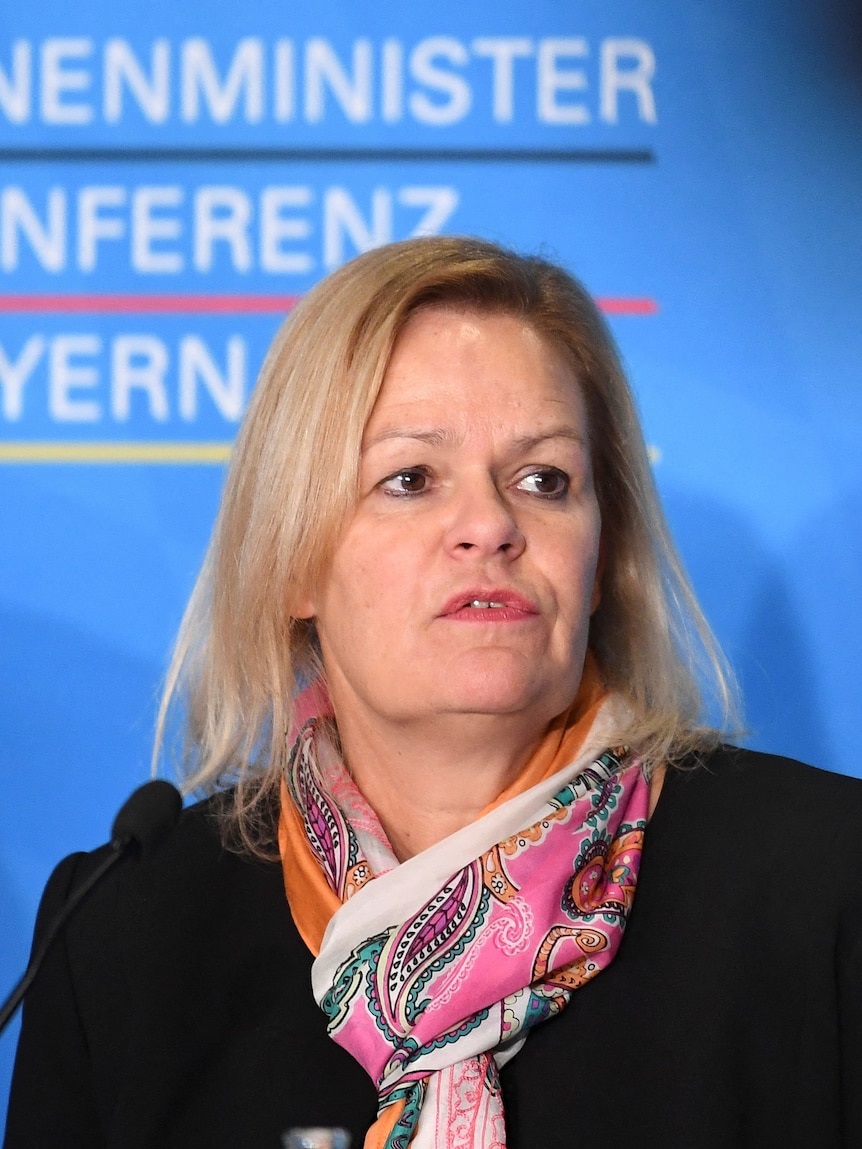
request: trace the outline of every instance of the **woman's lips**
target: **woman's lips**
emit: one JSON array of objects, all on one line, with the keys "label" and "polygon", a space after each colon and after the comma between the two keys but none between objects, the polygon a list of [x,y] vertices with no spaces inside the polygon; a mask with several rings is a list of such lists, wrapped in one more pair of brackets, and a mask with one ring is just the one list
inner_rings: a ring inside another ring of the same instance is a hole
[{"label": "woman's lips", "polygon": [[454,621],[502,623],[521,621],[537,617],[539,613],[537,606],[526,597],[513,591],[499,588],[478,588],[467,590],[451,597],[443,609],[440,617]]}]

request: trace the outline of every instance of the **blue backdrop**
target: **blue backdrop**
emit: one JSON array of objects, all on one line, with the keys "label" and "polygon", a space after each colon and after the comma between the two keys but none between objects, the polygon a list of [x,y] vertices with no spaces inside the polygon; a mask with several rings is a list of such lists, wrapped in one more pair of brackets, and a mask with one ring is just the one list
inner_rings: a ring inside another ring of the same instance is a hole
[{"label": "blue backdrop", "polygon": [[[114,809],[147,776],[155,700],[173,635],[202,555],[223,481],[223,462],[264,351],[290,301],[357,250],[421,231],[475,233],[560,259],[585,280],[608,312],[637,391],[663,497],[690,575],[744,685],[751,744],[861,774],[854,738],[862,649],[862,487],[859,290],[862,279],[859,14],[849,0],[667,1],[659,7],[620,0],[438,1],[429,9],[383,0],[150,2],[141,6],[82,0],[67,14],[48,0],[30,0],[0,14],[0,710],[0,987],[10,984],[25,962],[39,891],[60,855],[104,841]],[[0,1097],[5,1095],[15,1038],[0,1041]]]}]

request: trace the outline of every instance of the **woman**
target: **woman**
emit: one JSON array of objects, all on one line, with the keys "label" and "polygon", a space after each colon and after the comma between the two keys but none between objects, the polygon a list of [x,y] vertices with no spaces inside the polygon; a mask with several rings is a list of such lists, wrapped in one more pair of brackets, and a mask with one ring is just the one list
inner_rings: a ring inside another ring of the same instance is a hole
[{"label": "woman", "polygon": [[[609,335],[586,293],[559,269],[476,240],[433,238],[393,245],[364,255],[322,282],[293,312],[271,350],[240,435],[210,553],[184,622],[162,716],[182,712],[187,786],[217,793],[186,812],[171,842],[153,862],[122,873],[88,903],[26,1009],[6,1145],[267,1147],[305,1126],[341,1127],[369,1147],[583,1146],[612,1141],[659,1147],[851,1146],[862,1143],[862,896],[860,892],[862,785],[786,761],[724,747],[704,721],[701,692],[728,717],[732,694],[719,656],[674,556],[656,499],[634,408]],[[80,855],[60,866],[46,892],[45,915],[94,862]]]}]

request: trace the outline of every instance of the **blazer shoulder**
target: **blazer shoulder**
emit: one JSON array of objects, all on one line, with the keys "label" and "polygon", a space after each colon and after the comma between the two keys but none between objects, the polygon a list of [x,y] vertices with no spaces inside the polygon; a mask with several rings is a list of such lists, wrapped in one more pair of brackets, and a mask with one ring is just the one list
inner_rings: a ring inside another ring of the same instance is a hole
[{"label": "blazer shoulder", "polygon": [[[154,928],[160,932],[179,927],[195,916],[195,908],[214,913],[219,904],[229,900],[243,904],[264,902],[279,909],[286,906],[280,863],[266,861],[227,847],[223,832],[226,797],[219,793],[184,808],[173,831],[150,853],[124,858],[100,880],[76,911],[68,927],[68,945],[74,954],[83,947],[87,954],[114,951],[117,936],[131,937]],[[37,921],[35,944],[72,893],[81,886],[106,857],[112,847],[106,844],[92,851],[71,854],[58,864],[44,889]]]},{"label": "blazer shoulder", "polygon": [[[239,865],[252,860],[251,856],[230,848],[224,830],[229,799],[226,793],[220,792],[182,808],[176,824],[165,838],[139,859],[130,858],[130,869],[162,868],[166,864],[195,868],[234,863]],[[85,879],[106,857],[111,849],[110,844],[104,844],[92,850],[73,853],[60,861],[51,876],[46,887],[46,894],[63,899],[72,887]],[[126,868],[125,862],[118,867],[117,876],[123,873]],[[105,880],[109,886],[114,879],[110,874]]]},{"label": "blazer shoulder", "polygon": [[745,834],[752,834],[751,841],[776,841],[789,834],[798,843],[806,839],[824,846],[831,844],[850,849],[854,841],[862,843],[862,780],[785,757],[724,744],[712,752],[690,758],[667,773],[657,812],[664,806],[663,815],[677,824],[685,822],[701,831],[709,827],[717,833],[734,834],[740,842]]},{"label": "blazer shoulder", "polygon": [[814,766],[793,758],[723,743],[711,752],[692,756],[672,772],[679,777],[692,776],[703,784],[729,788],[767,787],[804,794],[821,794],[825,797],[842,797],[851,803],[862,802],[862,778],[847,775],[836,770]]}]

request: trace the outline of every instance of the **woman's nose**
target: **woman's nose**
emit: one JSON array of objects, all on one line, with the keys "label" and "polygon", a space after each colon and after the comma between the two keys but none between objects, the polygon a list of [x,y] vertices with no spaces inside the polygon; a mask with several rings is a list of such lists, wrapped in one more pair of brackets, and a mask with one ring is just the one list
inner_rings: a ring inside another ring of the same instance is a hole
[{"label": "woman's nose", "polygon": [[510,559],[518,557],[525,548],[525,537],[511,508],[490,477],[479,482],[467,483],[455,494],[451,507],[453,514],[447,528],[447,546],[453,552],[474,552],[478,555],[489,556],[500,553]]}]

